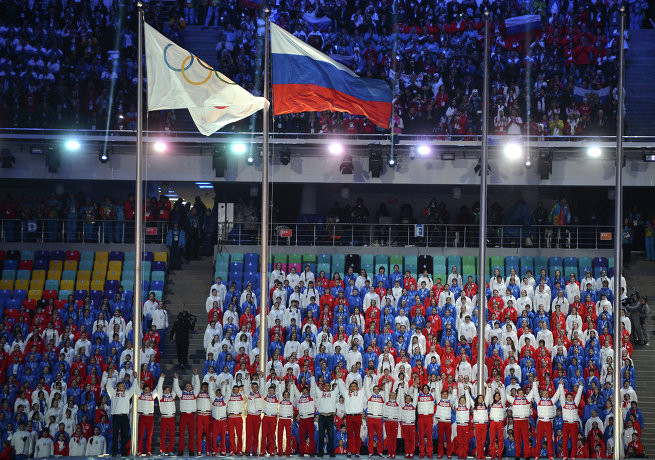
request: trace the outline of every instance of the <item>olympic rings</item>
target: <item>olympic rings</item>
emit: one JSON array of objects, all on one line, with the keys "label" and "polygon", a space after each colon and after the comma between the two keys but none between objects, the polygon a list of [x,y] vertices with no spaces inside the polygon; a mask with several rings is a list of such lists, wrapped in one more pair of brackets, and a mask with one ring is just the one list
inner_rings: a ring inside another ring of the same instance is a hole
[{"label": "olympic rings", "polygon": [[[167,51],[169,47],[173,46],[173,44],[169,44],[164,48],[163,55],[165,64],[172,70],[176,72],[180,72],[185,80],[190,84],[198,86],[208,82],[213,72],[220,81],[226,84],[236,85],[236,83],[224,79],[221,74],[196,56],[190,53],[182,62],[180,69],[171,66],[167,59]],[[188,71],[194,63],[194,58],[200,65],[200,66],[209,71],[208,76],[203,80],[199,82],[193,82],[186,76],[185,71]]]},{"label": "olympic rings", "polygon": [[196,58],[198,62],[201,66],[202,67],[208,70],[213,71],[217,78],[222,82],[226,84],[236,85],[236,83],[224,79],[219,72],[214,69],[208,65],[203,61],[200,58],[196,57]]},{"label": "olympic rings", "polygon": [[203,80],[199,82],[194,82],[190,80],[189,79],[186,75],[185,72],[188,68],[184,68],[185,65],[188,60],[193,59],[193,55],[190,55],[185,58],[182,62],[180,70],[183,77],[189,84],[196,85],[201,85],[205,83],[211,78],[212,74],[212,70],[210,70],[206,78]]},{"label": "olympic rings", "polygon": [[[178,72],[182,72],[182,70],[180,69],[175,68],[171,66],[167,59],[167,51],[169,47],[173,46],[173,44],[169,44],[164,48],[163,55],[164,61],[169,68],[174,71]],[[191,60],[187,67],[183,70],[188,70],[192,65],[194,61],[194,56],[190,53]]]}]

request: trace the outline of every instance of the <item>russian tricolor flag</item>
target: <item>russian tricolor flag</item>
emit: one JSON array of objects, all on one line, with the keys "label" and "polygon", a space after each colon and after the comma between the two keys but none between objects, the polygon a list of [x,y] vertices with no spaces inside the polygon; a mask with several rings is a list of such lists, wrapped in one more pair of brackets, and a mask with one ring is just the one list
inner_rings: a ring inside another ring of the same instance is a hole
[{"label": "russian tricolor flag", "polygon": [[327,110],[367,116],[373,123],[388,130],[392,107],[392,94],[389,86],[384,80],[361,78],[349,69],[271,22],[270,28],[272,60],[273,98],[273,109],[275,115],[313,111]]},{"label": "russian tricolor flag", "polygon": [[521,39],[531,33],[537,34],[542,29],[542,18],[538,15],[521,15],[523,16],[512,17],[505,20],[506,33],[508,38]]}]

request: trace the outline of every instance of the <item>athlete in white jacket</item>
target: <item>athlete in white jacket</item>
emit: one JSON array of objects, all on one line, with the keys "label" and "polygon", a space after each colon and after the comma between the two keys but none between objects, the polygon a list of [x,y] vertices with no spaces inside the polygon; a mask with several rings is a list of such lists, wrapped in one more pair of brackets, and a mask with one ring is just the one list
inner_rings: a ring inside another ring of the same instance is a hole
[{"label": "athlete in white jacket", "polygon": [[[122,457],[127,455],[127,444],[129,436],[129,416],[131,399],[134,394],[137,387],[134,381],[128,390],[124,381],[119,381],[115,388],[111,380],[104,386],[111,400],[112,428],[113,432],[112,447],[112,455],[117,456],[119,445]],[[135,379],[138,377],[135,371],[133,374]]]}]

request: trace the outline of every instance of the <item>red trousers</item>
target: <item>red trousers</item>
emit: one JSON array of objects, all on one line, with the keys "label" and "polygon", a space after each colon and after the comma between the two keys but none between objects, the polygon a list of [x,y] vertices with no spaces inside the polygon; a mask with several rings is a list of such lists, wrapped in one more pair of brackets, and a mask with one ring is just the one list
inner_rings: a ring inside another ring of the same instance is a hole
[{"label": "red trousers", "polygon": [[[385,446],[388,451],[388,455],[392,457],[396,455],[397,442],[398,426],[398,422],[386,420],[384,425],[386,433]],[[380,449],[378,449],[378,453],[382,454],[381,453]]]},{"label": "red trousers", "polygon": [[572,458],[576,450],[579,429],[577,423],[567,423],[565,422],[563,426],[563,436],[562,445],[563,457],[568,457],[568,443],[569,439],[571,440],[572,452]]},{"label": "red trousers", "polygon": [[524,419],[514,419],[514,429],[515,441],[516,457],[525,457],[529,456],[530,452],[529,441],[529,424],[528,420]]},{"label": "red trousers", "polygon": [[[449,422],[438,422],[438,455],[443,457],[444,451],[444,441],[446,444],[446,452],[448,456],[452,456],[454,448],[451,438],[452,438],[452,424]],[[432,451],[432,448],[429,449]]]},{"label": "red trousers", "polygon": [[374,418],[370,417],[367,418],[368,438],[368,450],[369,454],[373,454],[374,450],[374,436],[378,437],[377,438],[377,453],[381,456],[384,448],[383,435],[383,424],[381,418]]},{"label": "red trousers", "polygon": [[[487,436],[487,431],[488,427],[486,423],[477,423],[479,424],[474,424],[474,428],[476,440],[476,458],[481,459],[485,457],[485,451],[484,447]],[[491,453],[491,447],[490,450]]]},{"label": "red trousers", "polygon": [[243,451],[243,419],[241,415],[235,416],[229,416],[227,422],[229,441],[230,439],[230,452],[232,453],[241,455]]},{"label": "red trousers", "polygon": [[[290,419],[285,419],[279,418],[277,426],[277,448],[278,456],[282,456],[284,452],[288,457],[292,451],[292,436],[291,432],[292,420]],[[284,448],[283,440],[284,442],[284,434],[286,434],[286,449],[282,449]],[[303,447],[306,443],[300,443],[299,449],[303,449]],[[274,421],[271,426],[275,427]],[[262,455],[264,454],[264,450],[262,448]],[[313,442],[313,436],[312,439]]]},{"label": "red trousers", "polygon": [[465,458],[468,456],[470,440],[471,434],[470,425],[463,425],[457,424],[456,447],[456,453],[459,458]]},{"label": "red trousers", "polygon": [[[161,417],[160,422],[160,446],[161,453],[173,453],[174,449],[175,435],[175,417]],[[168,436],[168,442],[166,442],[167,434]]]},{"label": "red trousers", "polygon": [[402,436],[404,440],[405,452],[406,455],[412,455],[413,457],[416,447],[416,428],[414,425],[410,425],[402,424],[401,426]]},{"label": "red trousers", "polygon": [[253,454],[257,455],[257,449],[259,441],[259,437],[261,421],[261,415],[256,415],[248,414],[246,420],[246,438],[245,453],[248,454],[252,452]]},{"label": "red trousers", "polygon": [[179,451],[183,452],[185,448],[185,434],[188,430],[189,442],[189,451],[192,452],[194,448],[195,422],[196,413],[181,413],[180,418],[179,447]]},{"label": "red trousers", "polygon": [[[504,446],[504,422],[490,421],[490,437],[489,456],[493,458],[496,457],[499,459],[502,457]],[[496,448],[496,440],[498,444],[498,448]]]},{"label": "red trousers", "polygon": [[276,453],[275,429],[277,422],[277,417],[264,415],[262,422],[261,431],[261,436],[260,455],[263,456],[267,452],[272,455]]},{"label": "red trousers", "polygon": [[139,414],[138,421],[138,439],[137,450],[140,455],[142,453],[142,449],[144,433],[145,431],[146,437],[146,452],[151,454],[152,450],[151,448],[153,431],[154,421],[154,415],[147,415]]},{"label": "red trousers", "polygon": [[[306,441],[306,437],[309,436],[310,443],[313,443],[314,439],[314,433],[315,429],[313,417],[299,419],[299,454],[308,454],[312,455],[316,452],[308,452],[309,448]],[[350,435],[348,439],[350,442]],[[278,439],[278,443],[280,442]],[[361,427],[361,420],[360,425]]]},{"label": "red trousers", "polygon": [[211,453],[210,445],[211,447],[210,441],[211,433],[210,429],[211,421],[211,415],[207,414],[198,414],[196,421],[196,431],[197,452],[202,453],[202,436],[204,432],[206,439],[206,444],[207,454]]},{"label": "red trousers", "polygon": [[[226,448],[225,438],[226,438],[227,425],[225,420],[220,420],[212,419],[210,429],[210,442],[208,442],[208,456],[211,451],[212,454],[216,452],[225,452]],[[221,436],[220,437],[220,445],[217,441],[217,437]]]},{"label": "red trousers", "polygon": [[544,436],[546,437],[548,453],[548,457],[553,457],[553,425],[552,421],[545,421],[539,420],[537,423],[537,433],[536,440],[535,449],[537,453],[534,455],[538,455],[538,453],[541,449],[541,447]]},{"label": "red trousers", "polygon": [[427,452],[427,455],[432,455],[433,451],[432,439],[433,423],[433,415],[418,415],[417,426],[418,426],[419,452],[421,456],[425,455]]},{"label": "red trousers", "polygon": [[[362,423],[361,418],[361,413],[356,415],[346,415],[346,420],[348,445],[348,449],[351,454],[359,454],[361,447],[361,427]],[[301,443],[303,438],[301,437]]]}]

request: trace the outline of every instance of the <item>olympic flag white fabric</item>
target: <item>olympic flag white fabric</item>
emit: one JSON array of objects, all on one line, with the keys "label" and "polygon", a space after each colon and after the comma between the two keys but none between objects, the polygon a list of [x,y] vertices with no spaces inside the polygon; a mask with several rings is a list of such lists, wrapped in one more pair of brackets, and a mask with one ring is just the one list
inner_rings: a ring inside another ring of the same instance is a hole
[{"label": "olympic flag white fabric", "polygon": [[187,108],[200,132],[205,135],[210,135],[226,125],[247,117],[269,105],[266,99],[254,96],[195,56],[168,39],[145,22],[145,38],[148,96],[148,111],[166,109],[178,109]]}]

